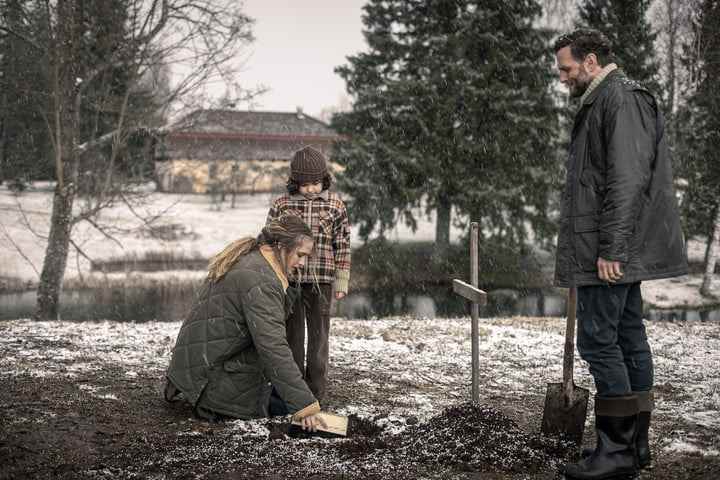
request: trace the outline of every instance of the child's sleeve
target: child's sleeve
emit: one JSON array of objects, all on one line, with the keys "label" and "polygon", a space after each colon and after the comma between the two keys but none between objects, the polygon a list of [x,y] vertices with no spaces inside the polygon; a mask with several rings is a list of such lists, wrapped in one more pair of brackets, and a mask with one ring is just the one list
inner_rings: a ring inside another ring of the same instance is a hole
[{"label": "child's sleeve", "polygon": [[266,221],[266,225],[270,223],[271,221],[276,220],[280,217],[279,199],[276,199],[272,204],[269,210]]},{"label": "child's sleeve", "polygon": [[336,292],[347,293],[349,284],[351,259],[350,238],[350,227],[348,215],[344,203],[340,200],[340,213],[335,222],[333,236],[333,244],[335,268],[335,277],[334,286]]}]

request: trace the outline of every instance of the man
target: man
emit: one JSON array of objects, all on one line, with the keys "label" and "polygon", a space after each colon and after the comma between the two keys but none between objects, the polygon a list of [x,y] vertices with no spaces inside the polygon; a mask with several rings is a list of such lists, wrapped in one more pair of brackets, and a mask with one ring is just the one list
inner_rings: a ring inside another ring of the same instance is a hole
[{"label": "man", "polygon": [[582,358],[588,362],[596,387],[595,405],[597,444],[594,451],[580,462],[565,466],[565,476],[578,479],[601,479],[625,477],[650,464],[648,433],[653,402],[653,362],[642,319],[641,281],[678,276],[687,273],[686,251],[673,188],[671,162],[664,132],[664,121],[654,97],[638,83],[627,78],[612,60],[611,46],[603,34],[594,30],[582,29],[558,38],[554,47],[561,81],[580,102],[572,131],[565,188],[562,196],[555,279],[557,286],[578,288],[578,349]]}]

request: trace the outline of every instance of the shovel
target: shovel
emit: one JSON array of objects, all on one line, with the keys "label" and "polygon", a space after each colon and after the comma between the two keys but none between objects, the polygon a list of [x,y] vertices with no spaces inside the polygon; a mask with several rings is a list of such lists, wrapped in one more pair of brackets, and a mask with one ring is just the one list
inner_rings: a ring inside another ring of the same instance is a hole
[{"label": "shovel", "polygon": [[557,436],[561,435],[579,445],[581,444],[585,424],[589,394],[589,390],[575,386],[573,378],[574,348],[574,341],[577,299],[577,291],[576,287],[570,287],[568,294],[568,304],[566,330],[563,363],[563,383],[548,383],[541,429],[542,433],[547,436]]}]

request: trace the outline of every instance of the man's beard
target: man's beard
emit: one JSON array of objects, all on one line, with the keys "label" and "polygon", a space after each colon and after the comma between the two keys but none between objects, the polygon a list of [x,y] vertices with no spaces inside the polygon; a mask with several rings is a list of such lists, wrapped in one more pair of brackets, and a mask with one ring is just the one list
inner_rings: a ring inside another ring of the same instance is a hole
[{"label": "man's beard", "polygon": [[581,64],[580,68],[580,72],[578,76],[575,80],[573,85],[570,86],[570,93],[571,97],[576,98],[582,97],[582,96],[587,90],[591,82],[590,78],[583,66]]}]

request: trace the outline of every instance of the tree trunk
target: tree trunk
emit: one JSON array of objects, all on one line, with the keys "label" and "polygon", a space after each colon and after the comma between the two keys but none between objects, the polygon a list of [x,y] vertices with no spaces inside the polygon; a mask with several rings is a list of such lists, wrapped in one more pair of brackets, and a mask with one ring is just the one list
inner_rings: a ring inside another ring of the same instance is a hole
[{"label": "tree trunk", "polygon": [[676,0],[666,0],[665,5],[668,18],[668,54],[667,58],[668,62],[668,69],[667,90],[668,96],[667,113],[670,139],[674,145],[675,142],[677,128],[675,124],[675,107],[676,85],[676,70],[675,55],[678,33],[678,21],[676,11],[677,7]]},{"label": "tree trunk", "polygon": [[[7,104],[7,94],[6,89],[3,89],[2,93],[0,93],[0,185],[5,179],[5,173],[7,169],[6,148],[7,135],[6,130]],[[3,65],[3,69],[5,70],[5,65]]]},{"label": "tree trunk", "polygon": [[720,251],[720,205],[717,205],[712,233],[708,240],[709,244],[706,252],[705,265],[705,272],[701,289],[701,295],[710,296],[715,269]]},{"label": "tree trunk", "polygon": [[62,288],[62,284],[68,256],[72,226],[72,211],[74,200],[74,193],[75,185],[71,183],[61,188],[59,181],[54,192],[50,232],[44,262],[37,293],[37,308],[35,317],[40,320],[53,320],[59,318],[59,296]]},{"label": "tree trunk", "polygon": [[450,230],[452,205],[446,197],[440,197],[436,212],[437,216],[436,221],[436,244],[437,248],[444,250],[448,248],[450,244]]},{"label": "tree trunk", "polygon": [[39,320],[53,320],[59,317],[59,299],[70,246],[72,224],[72,213],[79,167],[78,139],[79,123],[76,79],[81,78],[79,72],[79,55],[82,21],[82,2],[67,1],[58,3],[57,36],[52,56],[52,73],[50,77],[50,92],[52,92],[52,120],[50,124],[55,141],[54,147],[56,178],[57,182],[54,195],[50,230],[46,252],[37,293],[37,306],[35,318]]}]

